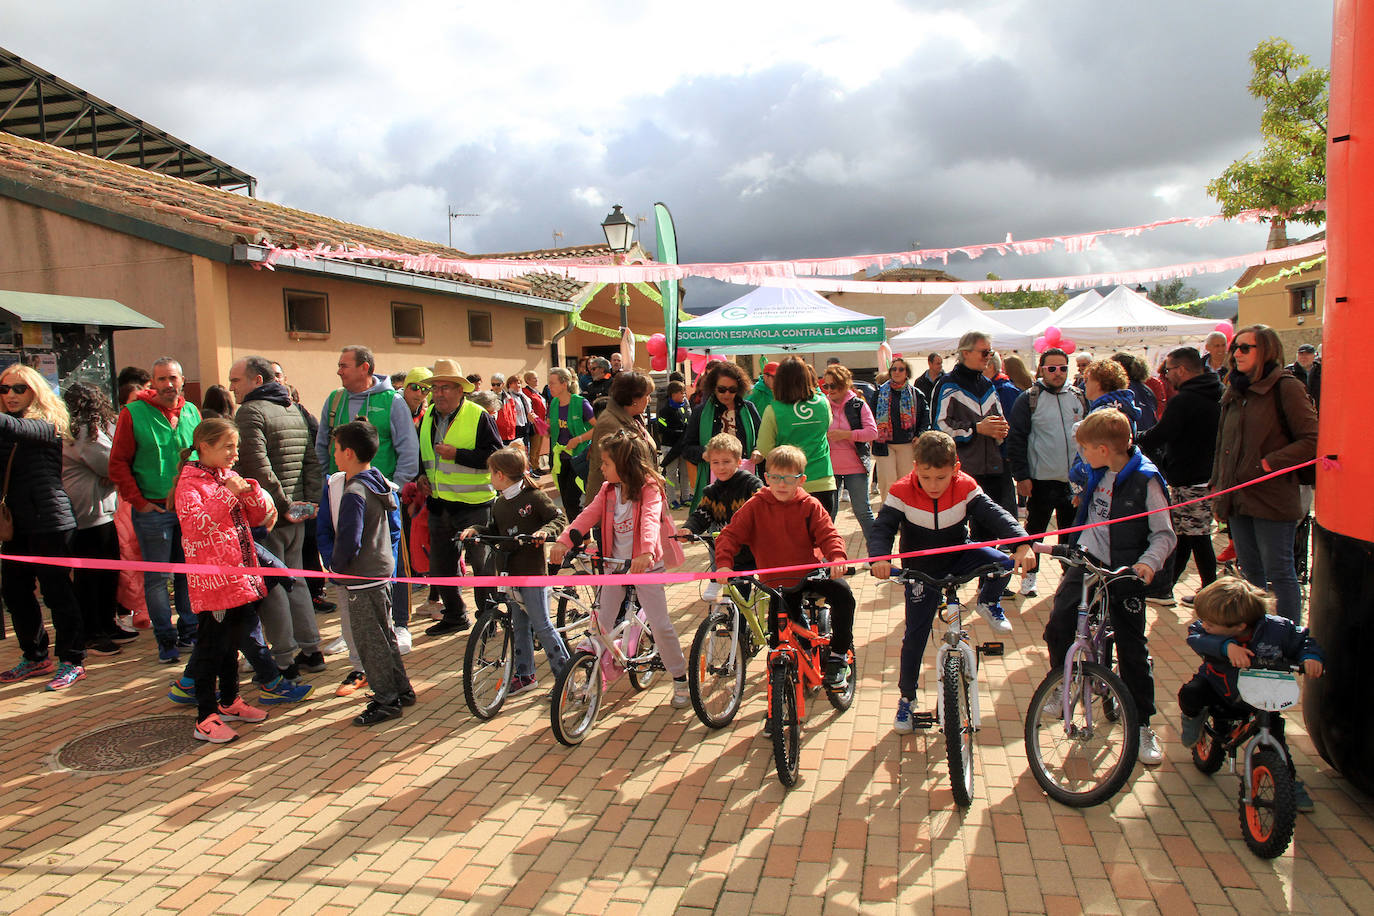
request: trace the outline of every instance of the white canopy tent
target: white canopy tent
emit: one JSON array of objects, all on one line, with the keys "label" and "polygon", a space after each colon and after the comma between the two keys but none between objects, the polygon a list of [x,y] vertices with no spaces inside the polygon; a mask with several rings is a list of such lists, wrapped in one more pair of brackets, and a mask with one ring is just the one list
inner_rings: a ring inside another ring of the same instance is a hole
[{"label": "white canopy tent", "polygon": [[692,320],[683,322],[677,328],[678,348],[714,353],[820,352],[865,350],[874,351],[885,341],[885,321],[883,317],[865,315],[837,305],[813,291],[801,288],[764,286]]},{"label": "white canopy tent", "polygon": [[1054,310],[1035,324],[1025,330],[1038,337],[1048,326],[1058,326],[1059,322],[1068,319],[1079,312],[1100,302],[1103,297],[1095,290],[1089,290],[1069,299],[1058,308]]},{"label": "white canopy tent", "polygon": [[1053,310],[1047,307],[1037,307],[1033,308],[1011,309],[998,309],[995,314],[998,321],[1018,331],[1029,332],[1054,314]]},{"label": "white canopy tent", "polygon": [[1000,312],[980,310],[962,296],[952,295],[932,312],[915,325],[888,341],[894,353],[913,354],[932,352],[946,353],[954,350],[963,334],[971,330],[979,330],[989,335],[992,346],[1004,353],[1015,350],[1030,350],[1035,336],[1000,322]]},{"label": "white canopy tent", "polygon": [[[1078,347],[1132,349],[1199,344],[1216,326],[1216,320],[1183,315],[1158,306],[1146,297],[1124,286],[1118,286],[1095,303],[1089,303],[1066,315],[1062,307],[1048,324],[1057,327],[1065,338],[1073,340]],[[1043,333],[1043,326],[1036,333]]]}]

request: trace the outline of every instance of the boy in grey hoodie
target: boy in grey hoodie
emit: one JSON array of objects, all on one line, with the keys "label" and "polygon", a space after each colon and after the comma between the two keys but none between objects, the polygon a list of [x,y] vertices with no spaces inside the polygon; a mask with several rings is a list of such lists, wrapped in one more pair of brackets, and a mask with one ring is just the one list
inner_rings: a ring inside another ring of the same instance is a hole
[{"label": "boy in grey hoodie", "polygon": [[323,566],[335,573],[366,577],[372,580],[340,579],[346,593],[352,635],[375,697],[353,722],[365,727],[401,716],[401,708],[415,703],[415,696],[404,667],[392,626],[390,578],[395,572],[395,550],[401,530],[398,502],[390,482],[370,464],[377,452],[379,439],[376,428],[363,419],[340,425],[333,430],[335,464],[342,470],[328,478],[317,524],[317,539]]}]

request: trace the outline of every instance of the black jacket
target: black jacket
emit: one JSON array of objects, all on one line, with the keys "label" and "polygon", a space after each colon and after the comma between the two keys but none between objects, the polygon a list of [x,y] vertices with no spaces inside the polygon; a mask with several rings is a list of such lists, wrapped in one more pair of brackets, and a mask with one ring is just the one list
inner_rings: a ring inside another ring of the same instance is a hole
[{"label": "black jacket", "polygon": [[14,457],[6,498],[16,531],[49,533],[74,529],[76,525],[69,498],[62,484],[62,446],[53,424],[38,418],[21,418],[0,411],[0,483],[13,453]]},{"label": "black jacket", "polygon": [[1137,442],[1142,451],[1153,461],[1171,486],[1198,486],[1209,482],[1212,471],[1223,387],[1218,375],[1205,372],[1181,384],[1166,403],[1163,415],[1155,425],[1139,434]]}]

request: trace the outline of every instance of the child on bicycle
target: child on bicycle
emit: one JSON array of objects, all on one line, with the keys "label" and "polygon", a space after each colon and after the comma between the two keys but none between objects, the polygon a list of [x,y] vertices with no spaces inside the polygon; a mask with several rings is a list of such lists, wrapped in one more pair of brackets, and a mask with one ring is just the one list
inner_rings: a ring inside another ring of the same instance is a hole
[{"label": "child on bicycle", "polygon": [[[1249,668],[1254,660],[1301,665],[1307,678],[1319,678],[1323,672],[1323,653],[1306,629],[1283,617],[1270,614],[1270,599],[1261,589],[1238,577],[1221,577],[1198,592],[1193,606],[1198,619],[1189,625],[1187,644],[1204,660],[1193,677],[1179,690],[1178,699],[1182,716],[1181,739],[1185,747],[1193,747],[1201,737],[1209,710],[1216,710],[1223,719],[1232,708],[1236,720],[1245,718],[1245,708],[1235,709],[1240,702],[1237,681],[1241,669]],[[1294,780],[1299,810],[1312,811],[1313,803],[1301,781]],[[1280,743],[1284,743],[1283,718],[1279,717],[1272,733]]]},{"label": "child on bicycle", "polygon": [[[960,470],[956,442],[942,431],[926,431],[913,446],[913,471],[892,485],[870,533],[868,548],[871,557],[890,554],[894,538],[900,533],[898,553],[970,543],[968,522],[976,522],[998,539],[1024,537],[1027,533],[1007,511],[988,497],[971,476]],[[939,590],[910,583],[905,588],[905,627],[899,672],[899,698],[893,731],[909,734],[914,728],[912,713],[920,668],[940,596]],[[994,547],[981,547],[925,557],[903,557],[902,566],[940,577],[955,575],[994,563],[1011,570],[1013,560]],[[1011,573],[982,578],[976,608],[998,633],[1012,630],[998,602]],[[1017,569],[1024,574],[1037,566],[1029,543],[1021,543],[1015,551]],[[874,577],[889,579],[892,563],[881,559],[871,566]]]},{"label": "child on bicycle", "polygon": [[[536,544],[509,547],[497,546],[495,550],[507,556],[506,571],[513,576],[542,575],[546,570],[543,544],[546,539],[557,537],[567,526],[566,516],[537,485],[529,474],[529,463],[522,448],[507,447],[493,453],[487,459],[492,485],[497,491],[490,522],[485,526],[468,528],[459,535],[463,541],[475,535],[502,536],[531,535]],[[511,602],[512,639],[514,644],[514,666],[509,695],[515,696],[536,687],[533,638],[537,637],[546,654],[555,680],[567,664],[570,657],[563,640],[549,620],[549,588],[545,586],[517,586],[522,602]]]},{"label": "child on bicycle", "polygon": [[[597,493],[551,548],[550,558],[560,564],[570,548],[581,543],[594,527],[600,527],[604,553],[615,558],[632,558],[627,572],[637,575],[682,564],[682,552],[676,541],[664,536],[672,533],[666,490],[651,443],[643,435],[632,430],[621,430],[600,439],[600,467],[604,482]],[[637,593],[664,664],[675,683],[671,701],[672,708],[684,708],[690,703],[686,659],[668,612],[665,587],[661,584],[638,584]],[[606,632],[614,628],[626,587],[609,583],[601,586],[597,611],[599,623]]]},{"label": "child on bicycle", "polygon": [[[815,563],[818,553],[830,562],[847,560],[844,542],[824,506],[803,488],[807,459],[805,453],[795,446],[786,445],[774,447],[766,457],[766,484],[736,512],[716,541],[717,579],[724,582],[733,575],[743,548],[750,548],[760,568],[782,567]],[[849,670],[846,653],[852,648],[854,615],[856,602],[849,584],[841,577],[811,583],[810,590],[826,599],[831,612],[832,628],[829,656],[825,665],[825,684],[833,690],[842,690],[848,684]],[[807,576],[805,571],[769,574],[761,578],[772,587],[791,587]],[[804,595],[798,592],[786,595],[788,614],[799,615]]]},{"label": "child on bicycle", "polygon": [[[683,526],[677,529],[678,534],[702,534],[713,527],[722,528],[729,523],[739,509],[763,487],[763,483],[751,472],[741,469],[742,449],[739,439],[723,432],[711,438],[706,444],[703,455],[710,468],[714,481],[706,487],[697,508],[690,513]],[[747,545],[740,548],[734,562],[746,569],[755,569],[754,558]],[[708,601],[714,601],[719,594],[720,584],[712,580],[702,596]]]},{"label": "child on bicycle", "polygon": [[[1092,471],[1079,503],[1075,525],[1096,525],[1073,536],[1075,542],[1100,565],[1112,567],[1130,566],[1142,582],[1120,581],[1112,585],[1109,607],[1121,677],[1132,696],[1140,717],[1139,761],[1150,767],[1162,763],[1162,753],[1149,721],[1155,711],[1153,679],[1149,662],[1144,605],[1146,587],[1167,561],[1177,542],[1169,517],[1167,485],[1155,466],[1134,446],[1129,417],[1113,407],[1091,412],[1074,432],[1081,455]],[[1061,668],[1075,637],[1079,601],[1082,593],[1083,567],[1073,566],[1066,571],[1054,596],[1052,611],[1044,631],[1052,670]],[[1111,524],[1103,523],[1148,512],[1151,514]]]}]

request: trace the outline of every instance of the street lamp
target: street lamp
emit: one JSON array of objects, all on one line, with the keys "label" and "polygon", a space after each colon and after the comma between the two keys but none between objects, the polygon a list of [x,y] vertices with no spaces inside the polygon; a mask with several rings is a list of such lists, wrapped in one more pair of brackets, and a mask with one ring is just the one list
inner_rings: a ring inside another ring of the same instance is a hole
[{"label": "street lamp", "polygon": [[[621,205],[614,205],[613,210],[601,224],[608,246],[616,257],[616,263],[623,263],[625,254],[631,249],[635,225],[623,214]],[[620,310],[620,323],[622,330],[629,326],[628,315],[629,301],[628,292],[622,283],[617,283],[616,297]]]}]

